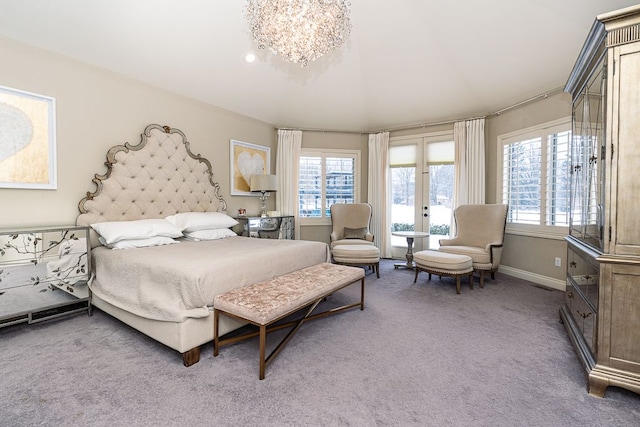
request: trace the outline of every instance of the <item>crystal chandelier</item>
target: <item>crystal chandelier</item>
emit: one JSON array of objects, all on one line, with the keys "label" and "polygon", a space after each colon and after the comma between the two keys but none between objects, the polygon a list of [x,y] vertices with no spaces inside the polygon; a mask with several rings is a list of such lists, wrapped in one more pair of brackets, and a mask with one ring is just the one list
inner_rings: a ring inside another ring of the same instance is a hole
[{"label": "crystal chandelier", "polygon": [[246,9],[246,15],[252,35],[260,50],[267,47],[274,53],[281,56],[287,61],[300,64],[304,67],[311,62],[343,45],[350,32],[351,28],[349,17],[349,9],[350,3],[344,0],[249,0]]}]

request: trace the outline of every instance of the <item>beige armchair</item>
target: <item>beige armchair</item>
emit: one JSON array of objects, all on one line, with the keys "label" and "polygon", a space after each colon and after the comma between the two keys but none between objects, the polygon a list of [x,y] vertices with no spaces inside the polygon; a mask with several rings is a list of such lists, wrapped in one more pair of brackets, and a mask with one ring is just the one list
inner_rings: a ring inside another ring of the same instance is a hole
[{"label": "beige armchair", "polygon": [[454,214],[457,233],[454,238],[440,240],[440,251],[449,253],[466,255],[471,256],[474,270],[478,271],[480,276],[480,288],[484,283],[484,273],[487,271],[491,273],[491,278],[495,280],[495,274],[500,264],[504,238],[508,205],[504,204],[479,204],[475,205],[462,205],[455,209]]},{"label": "beige armchair", "polygon": [[370,233],[369,226],[372,214],[372,206],[366,203],[339,203],[331,205],[330,209],[332,226],[332,231],[330,237],[330,245],[331,249],[339,245],[347,245],[351,244],[360,245],[364,244],[373,245],[374,235]]},{"label": "beige armchair", "polygon": [[332,226],[332,231],[330,237],[330,246],[333,262],[338,264],[368,267],[372,268],[378,277],[380,277],[379,263],[380,259],[380,250],[373,244],[374,236],[369,230],[369,226],[372,214],[372,209],[370,205],[365,203],[358,203],[354,204],[334,204],[330,207]]}]

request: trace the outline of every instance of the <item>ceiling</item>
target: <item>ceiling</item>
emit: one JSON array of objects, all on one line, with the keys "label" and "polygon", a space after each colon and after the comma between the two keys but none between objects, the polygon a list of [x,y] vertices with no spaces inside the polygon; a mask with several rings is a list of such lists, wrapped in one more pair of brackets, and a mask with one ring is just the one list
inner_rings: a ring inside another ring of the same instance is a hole
[{"label": "ceiling", "polygon": [[[258,50],[250,38],[243,14],[244,0],[0,0],[0,35],[40,47],[236,112],[282,127],[368,132],[486,115],[528,99],[563,87],[596,15],[636,4],[634,0],[356,0],[350,0],[352,31],[348,42],[339,50],[303,67],[285,62],[268,51]],[[259,57],[253,64],[245,63],[244,56],[252,51]]]}]

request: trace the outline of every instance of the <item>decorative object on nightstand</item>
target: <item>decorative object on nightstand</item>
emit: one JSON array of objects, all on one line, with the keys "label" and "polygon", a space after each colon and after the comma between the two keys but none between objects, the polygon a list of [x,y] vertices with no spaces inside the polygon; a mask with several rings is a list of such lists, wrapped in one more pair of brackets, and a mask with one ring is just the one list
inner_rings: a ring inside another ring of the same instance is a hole
[{"label": "decorative object on nightstand", "polygon": [[90,293],[87,285],[90,275],[90,251],[88,239],[89,228],[76,226],[0,230],[0,327],[21,323],[34,323],[82,311],[91,312]]},{"label": "decorative object on nightstand", "polygon": [[267,217],[266,202],[266,198],[268,197],[268,193],[277,191],[277,176],[268,174],[260,174],[258,175],[252,175],[250,182],[251,192],[260,192],[261,194],[260,198],[261,202],[261,217]]},{"label": "decorative object on nightstand", "polygon": [[640,4],[598,16],[595,21],[566,84],[565,91],[572,95],[573,127],[570,143],[570,205],[567,210],[570,216],[568,247],[566,297],[560,315],[588,379],[589,393],[602,398],[608,386],[616,386],[640,393],[640,265],[640,228],[638,224],[637,200],[638,186],[637,170],[640,165],[640,145],[638,141],[638,118],[640,114],[640,98],[637,93],[640,76]]}]

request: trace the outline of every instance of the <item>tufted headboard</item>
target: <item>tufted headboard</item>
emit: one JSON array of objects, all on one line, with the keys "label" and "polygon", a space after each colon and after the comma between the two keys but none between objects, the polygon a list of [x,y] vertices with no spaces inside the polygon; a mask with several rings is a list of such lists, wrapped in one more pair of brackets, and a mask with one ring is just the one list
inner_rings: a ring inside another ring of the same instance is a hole
[{"label": "tufted headboard", "polygon": [[[190,144],[182,131],[168,127],[153,124],[146,127],[137,145],[126,144],[114,146],[107,151],[106,159],[107,172],[103,175],[96,174],[92,180],[97,187],[94,192],[88,192],[78,205],[80,213],[76,221],[78,225],[87,225],[98,222],[161,218],[181,212],[226,212],[226,203],[220,194],[219,184],[213,181],[213,174],[210,162],[198,154],[194,155],[190,150]],[[92,230],[92,246],[100,245]]]}]

